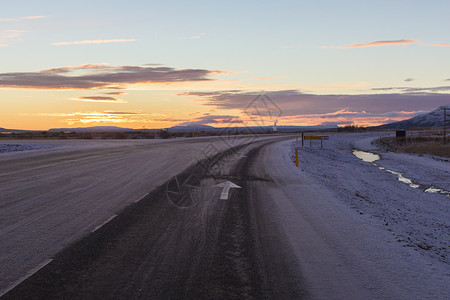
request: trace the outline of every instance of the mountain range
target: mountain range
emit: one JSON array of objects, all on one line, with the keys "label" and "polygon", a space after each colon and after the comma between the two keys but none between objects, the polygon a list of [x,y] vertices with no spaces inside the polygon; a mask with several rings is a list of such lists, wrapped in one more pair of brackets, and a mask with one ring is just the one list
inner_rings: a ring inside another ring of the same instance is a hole
[{"label": "mountain range", "polygon": [[[421,114],[409,119],[391,123],[378,126],[373,128],[382,129],[407,129],[423,127],[442,127],[444,124],[444,111],[442,106],[437,109],[427,113]],[[447,112],[446,110],[447,115],[446,120],[448,127],[450,124],[450,107],[447,107]]]},{"label": "mountain range", "polygon": [[[257,126],[243,127],[233,126],[224,128],[222,127],[216,127],[205,125],[188,125],[184,126],[174,126],[169,128],[159,129],[137,129],[125,128],[114,126],[99,126],[89,127],[67,128],[53,128],[48,131],[51,132],[126,132],[137,131],[152,132],[164,130],[171,132],[236,132],[234,131],[242,132],[246,132],[248,131],[256,133],[261,132],[273,131],[273,126]],[[326,129],[337,128],[337,126],[315,125],[317,126],[277,126],[277,131],[282,132],[293,132],[305,130],[311,130]]]}]

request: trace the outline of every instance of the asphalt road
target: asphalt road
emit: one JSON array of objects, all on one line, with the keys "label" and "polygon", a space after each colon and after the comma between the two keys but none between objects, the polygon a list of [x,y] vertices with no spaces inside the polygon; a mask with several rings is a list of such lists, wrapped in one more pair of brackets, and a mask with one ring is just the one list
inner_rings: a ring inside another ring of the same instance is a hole
[{"label": "asphalt road", "polygon": [[107,141],[89,142],[92,146],[82,147],[65,147],[49,150],[25,153],[16,153],[10,156],[3,156],[0,165],[0,263],[0,295],[6,292],[52,260],[56,254],[76,241],[94,231],[120,213],[124,208],[145,197],[149,192],[154,190],[184,170],[207,157],[220,156],[222,151],[261,140],[280,138],[272,136],[244,136],[237,138],[210,138],[188,139],[177,141],[131,141],[121,142]]},{"label": "asphalt road", "polygon": [[[272,141],[263,141],[240,146],[218,154],[210,159],[204,160],[167,182],[140,201],[130,206],[123,212],[98,230],[62,251],[50,263],[5,296],[13,298],[31,297],[36,298],[95,297],[118,298],[271,298],[282,295],[298,298],[303,292],[299,289],[298,278],[286,276],[289,269],[287,262],[278,263],[278,258],[267,257],[260,241],[261,232],[257,227],[258,217],[253,208],[254,204],[247,201],[247,182],[252,181],[265,181],[269,179],[253,177],[251,165],[258,150]],[[225,187],[220,185],[230,181],[242,188],[231,188],[225,200],[220,198]],[[273,248],[279,248],[279,244],[273,239]],[[189,186],[183,190],[183,182]]]},{"label": "asphalt road", "polygon": [[417,254],[396,244],[390,233],[378,229],[376,224],[337,202],[332,192],[310,180],[295,169],[281,144],[284,137],[271,137],[266,140],[256,139],[248,143],[236,143],[233,148],[226,147],[167,179],[141,200],[127,205],[123,211],[102,226],[54,254],[45,266],[6,294],[5,299],[117,298],[122,299],[329,299],[443,299],[448,293],[447,278],[436,277],[437,272]]}]

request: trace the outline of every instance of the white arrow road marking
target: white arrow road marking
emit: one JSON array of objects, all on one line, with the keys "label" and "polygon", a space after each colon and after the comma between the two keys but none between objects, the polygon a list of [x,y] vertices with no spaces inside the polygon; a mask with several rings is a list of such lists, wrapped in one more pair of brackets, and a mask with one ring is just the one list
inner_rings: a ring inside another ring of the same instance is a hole
[{"label": "white arrow road marking", "polygon": [[221,183],[214,186],[215,187],[222,187],[223,189],[220,196],[220,200],[227,200],[229,196],[229,192],[231,188],[241,188],[241,187],[235,184],[230,181],[226,181],[226,182]]}]

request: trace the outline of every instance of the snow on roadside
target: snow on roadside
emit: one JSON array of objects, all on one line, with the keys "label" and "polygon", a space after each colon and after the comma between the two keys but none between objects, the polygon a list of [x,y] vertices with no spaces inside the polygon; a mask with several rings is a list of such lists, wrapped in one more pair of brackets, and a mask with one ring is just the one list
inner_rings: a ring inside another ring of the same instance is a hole
[{"label": "snow on roadside", "polygon": [[14,152],[23,151],[34,150],[47,149],[55,147],[54,145],[37,144],[33,144],[9,143],[0,143],[0,153]]},{"label": "snow on roadside", "polygon": [[449,216],[450,202],[450,197],[442,194],[425,193],[422,189],[415,189],[397,180],[397,176],[379,168],[371,163],[365,162],[353,155],[352,150],[356,148],[372,152],[382,156],[377,164],[394,171],[403,173],[408,178],[421,185],[431,185],[449,190],[450,163],[443,160],[437,160],[429,156],[423,156],[382,152],[371,144],[372,140],[379,137],[379,133],[355,133],[351,134],[330,134],[330,139],[324,142],[324,148],[320,150],[320,141],[313,141],[311,148],[308,141],[303,148],[300,143],[292,142],[290,153],[293,162],[295,149],[299,148],[300,171],[306,173],[333,190],[340,201],[353,208],[357,213],[375,218],[389,230],[404,247],[410,247],[435,261],[450,264],[450,220]]}]

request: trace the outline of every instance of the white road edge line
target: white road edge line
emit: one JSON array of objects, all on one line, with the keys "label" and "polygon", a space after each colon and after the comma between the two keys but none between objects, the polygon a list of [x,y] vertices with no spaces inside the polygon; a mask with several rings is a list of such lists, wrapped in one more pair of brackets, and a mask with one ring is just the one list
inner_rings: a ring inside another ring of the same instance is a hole
[{"label": "white road edge line", "polygon": [[92,233],[96,231],[106,224],[107,223],[116,217],[117,217],[117,215],[113,215],[106,220],[106,221],[99,225],[94,228],[91,232]]},{"label": "white road edge line", "polygon": [[0,297],[4,296],[6,294],[24,281],[36,273],[41,269],[51,262],[54,259],[46,259],[45,261],[40,264],[36,267],[31,270],[25,275],[8,287],[2,291],[0,291]]},{"label": "white road edge line", "polygon": [[149,195],[151,193],[146,193],[146,194],[134,201],[132,202],[135,203],[140,201]]}]

